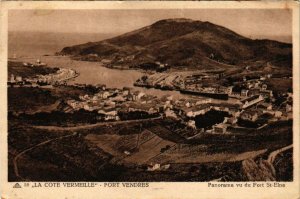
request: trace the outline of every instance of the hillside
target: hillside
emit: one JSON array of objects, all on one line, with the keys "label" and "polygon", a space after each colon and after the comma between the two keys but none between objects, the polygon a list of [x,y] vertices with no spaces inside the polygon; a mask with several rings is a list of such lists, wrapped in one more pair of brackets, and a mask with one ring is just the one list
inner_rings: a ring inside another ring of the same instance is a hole
[{"label": "hillside", "polygon": [[264,65],[269,61],[275,66],[290,68],[292,65],[292,45],[290,44],[268,40],[253,40],[242,36],[224,27],[207,22],[196,21],[188,19],[168,19],[161,20],[149,26],[109,39],[98,42],[92,42],[63,48],[59,54],[64,55],[70,55],[76,59],[92,61],[102,61],[106,66],[115,67],[127,67],[140,68],[142,64],[160,62],[175,68],[186,68],[211,69],[227,67],[231,65],[241,65],[254,63],[258,61]]}]

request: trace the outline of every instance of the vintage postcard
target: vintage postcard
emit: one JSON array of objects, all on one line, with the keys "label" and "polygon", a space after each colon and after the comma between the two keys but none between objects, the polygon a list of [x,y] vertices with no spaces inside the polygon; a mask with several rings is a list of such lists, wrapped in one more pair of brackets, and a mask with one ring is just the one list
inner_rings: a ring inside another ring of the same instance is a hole
[{"label": "vintage postcard", "polygon": [[1,98],[1,199],[19,198],[180,198],[282,198],[299,199],[299,3],[295,2],[107,2],[1,2],[1,70],[0,74]]}]

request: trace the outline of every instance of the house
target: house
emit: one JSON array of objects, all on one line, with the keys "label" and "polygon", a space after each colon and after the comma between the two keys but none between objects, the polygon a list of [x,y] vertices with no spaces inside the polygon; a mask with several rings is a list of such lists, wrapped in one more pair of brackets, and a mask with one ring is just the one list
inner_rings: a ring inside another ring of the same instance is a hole
[{"label": "house", "polygon": [[229,112],[229,108],[227,107],[220,106],[219,110],[221,111],[228,112]]},{"label": "house", "polygon": [[266,77],[262,76],[260,78],[261,82],[262,81],[266,80]]},{"label": "house", "polygon": [[239,109],[233,108],[229,108],[229,109],[228,113],[234,117],[236,118],[240,116],[241,112]]},{"label": "house", "polygon": [[149,114],[153,114],[158,113],[159,109],[155,108],[157,107],[152,107],[150,108],[149,108],[148,112]]},{"label": "house", "polygon": [[124,154],[128,156],[128,155],[132,154],[130,152],[125,150],[124,153]]},{"label": "house", "polygon": [[231,97],[240,98],[241,97],[241,93],[239,92],[233,92],[233,91],[228,95]]},{"label": "house", "polygon": [[[284,114],[280,111],[265,111],[263,112],[268,113],[272,115],[276,118],[277,118],[277,119],[282,117],[283,115]],[[275,118],[274,120],[276,120]]]},{"label": "house", "polygon": [[292,112],[292,106],[288,104],[286,104],[286,108],[285,109],[287,113],[290,112]]},{"label": "house", "polygon": [[76,100],[72,100],[74,99],[70,100],[66,100],[68,101],[66,103],[70,106],[75,109],[75,108],[77,104]]},{"label": "house", "polygon": [[259,88],[251,88],[250,90],[249,88],[248,96],[252,96],[259,95],[261,91],[261,89]]},{"label": "house", "polygon": [[15,79],[16,82],[21,82],[22,81],[22,77],[20,76],[16,76]]},{"label": "house", "polygon": [[115,102],[111,100],[106,100],[104,103],[105,106],[115,107],[116,106],[116,102]]},{"label": "house", "polygon": [[117,96],[109,99],[112,101],[117,102],[123,102],[127,100],[122,96],[120,95]]},{"label": "house", "polygon": [[219,123],[221,124],[217,124],[213,126],[213,133],[221,134],[225,134],[227,130],[227,125],[223,123]]},{"label": "house", "polygon": [[146,103],[149,104],[147,103],[152,103],[155,99],[157,97],[149,95],[145,95],[143,96],[142,96],[140,100],[143,102],[141,103]]},{"label": "house", "polygon": [[167,165],[162,165],[161,168],[161,170],[166,170],[170,168],[170,164],[165,164]]},{"label": "house", "polygon": [[93,108],[88,104],[84,104],[83,109],[87,110],[88,111],[93,111]]},{"label": "house", "polygon": [[34,82],[32,82],[31,85],[31,87],[38,87],[38,84]]},{"label": "house", "polygon": [[243,111],[240,116],[241,119],[251,121],[253,122],[257,120],[259,116],[262,112],[263,111],[255,110],[245,110],[247,111]]},{"label": "house", "polygon": [[143,96],[147,95],[145,93],[141,92],[137,95],[137,99],[140,100]]},{"label": "house", "polygon": [[261,90],[267,90],[267,86],[268,85],[264,84],[261,86]]},{"label": "house", "polygon": [[242,89],[241,92],[241,97],[248,97],[248,92],[250,91],[246,89]]},{"label": "house", "polygon": [[96,95],[94,96],[93,96],[91,100],[94,102],[97,102],[99,99],[97,95]]},{"label": "house", "polygon": [[89,102],[91,107],[92,105],[94,109],[97,108],[103,107],[105,103],[102,101],[97,100]]},{"label": "house", "polygon": [[173,95],[169,95],[168,97],[167,95],[167,100],[170,101],[174,100],[173,99]]},{"label": "house", "polygon": [[190,107],[193,105],[189,102],[188,102],[184,105],[189,108]]},{"label": "house", "polygon": [[139,91],[135,91],[132,95],[133,95],[133,100],[136,101],[139,99],[138,97],[140,93]]},{"label": "house", "polygon": [[163,107],[164,107],[165,111],[167,109],[173,109],[173,103],[172,105],[171,101],[166,101]]},{"label": "house", "polygon": [[173,100],[173,96],[171,95],[167,95],[169,94],[165,95],[164,94],[161,98],[160,96],[160,100],[161,102],[172,101]]},{"label": "house", "polygon": [[265,98],[269,98],[273,97],[273,91],[271,90],[262,90],[260,91],[260,95],[261,95]]},{"label": "house", "polygon": [[170,109],[166,110],[165,111],[165,116],[171,118],[178,119],[178,118],[174,111],[172,110],[168,110]]},{"label": "house", "polygon": [[10,79],[10,83],[15,83],[15,77],[12,73],[11,75]]},{"label": "house", "polygon": [[140,111],[147,112],[149,114],[153,114],[158,113],[159,110],[154,106],[156,105],[151,104],[147,104],[135,103],[131,103],[129,104],[128,105],[128,111],[131,112]]},{"label": "house", "polygon": [[196,129],[195,121],[194,120],[190,120],[187,122],[187,126],[192,127],[190,128]]},{"label": "house", "polygon": [[130,91],[131,90],[125,89],[125,91],[123,87],[123,90],[122,95],[125,96],[129,95]]},{"label": "house", "polygon": [[42,60],[37,59],[36,62],[37,63],[33,65],[38,66],[45,66],[48,65],[42,62],[40,61]]},{"label": "house", "polygon": [[236,117],[225,117],[223,123],[232,124],[236,124],[237,122],[238,121]]},{"label": "house", "polygon": [[81,95],[80,94],[79,99],[83,101],[90,99],[89,96],[90,95],[85,94],[87,95]]},{"label": "house", "polygon": [[95,87],[102,90],[106,90],[106,85],[104,84],[97,84]]},{"label": "house", "polygon": [[204,100],[200,100],[196,102],[196,105],[205,104],[213,102],[212,101],[212,99],[202,99]]},{"label": "house", "polygon": [[242,104],[243,102],[242,108],[245,109],[255,104],[264,100],[263,96],[261,95],[257,95],[241,100]]},{"label": "house", "polygon": [[151,171],[160,170],[160,164],[152,164],[148,166],[147,171]]},{"label": "house", "polygon": [[274,115],[276,118],[280,118],[281,117],[283,113],[280,111],[275,111]]},{"label": "house", "polygon": [[233,86],[230,86],[224,89],[225,93],[227,93],[229,96],[231,94],[233,90]]},{"label": "house", "polygon": [[100,114],[104,114],[105,116],[105,118],[103,118],[107,121],[108,120],[118,120],[120,119],[118,115],[118,112],[114,109],[116,108],[110,107],[106,108],[102,109],[104,110],[99,110],[98,113]]},{"label": "house", "polygon": [[210,104],[201,104],[203,105],[194,106],[196,107],[186,108],[184,110],[185,112],[187,117],[196,117],[196,116],[201,114],[202,115],[204,114],[211,109],[211,108]]},{"label": "house", "polygon": [[101,98],[104,99],[106,99],[111,96],[110,92],[106,91],[102,92],[99,93]]},{"label": "house", "polygon": [[107,59],[103,59],[102,58],[101,63],[106,64],[112,63],[111,62],[111,60]]},{"label": "house", "polygon": [[130,93],[126,96],[126,99],[129,101],[133,101],[134,100],[134,96]]},{"label": "house", "polygon": [[268,110],[272,110],[272,104],[270,103],[259,103],[257,106],[257,108],[260,108]]},{"label": "house", "polygon": [[217,111],[221,111],[220,108],[220,106],[212,106],[211,108]]}]

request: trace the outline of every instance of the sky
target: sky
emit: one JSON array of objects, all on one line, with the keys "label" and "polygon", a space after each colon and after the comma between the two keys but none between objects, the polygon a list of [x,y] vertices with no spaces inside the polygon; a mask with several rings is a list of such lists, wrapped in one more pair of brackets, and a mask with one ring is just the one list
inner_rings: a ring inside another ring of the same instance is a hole
[{"label": "sky", "polygon": [[125,33],[151,24],[161,19],[176,18],[187,18],[195,20],[206,21],[220,25],[230,29],[244,36],[256,38],[271,38],[279,36],[291,37],[292,33],[292,11],[285,9],[238,9],[188,9],[161,9],[159,10],[10,10],[8,20],[9,31],[31,31],[54,32],[66,32],[114,34]]}]

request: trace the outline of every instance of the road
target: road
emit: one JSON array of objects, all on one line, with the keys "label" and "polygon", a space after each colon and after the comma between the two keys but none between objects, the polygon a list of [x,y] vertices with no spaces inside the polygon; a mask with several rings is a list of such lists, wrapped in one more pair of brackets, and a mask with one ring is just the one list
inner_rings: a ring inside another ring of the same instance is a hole
[{"label": "road", "polygon": [[130,120],[123,121],[107,122],[102,122],[94,124],[83,125],[71,127],[67,127],[53,126],[32,126],[33,128],[47,130],[64,131],[68,130],[66,131],[78,130],[87,129],[104,126],[108,126],[120,124],[126,124],[139,122],[143,122],[157,120],[162,118],[160,115],[159,117],[146,119]]},{"label": "road", "polygon": [[269,154],[267,161],[271,164],[273,164],[273,163],[275,159],[278,154],[283,152],[287,150],[292,148],[293,146],[293,144],[290,145],[285,147],[284,147],[280,149],[274,151]]},{"label": "road", "polygon": [[17,162],[20,157],[29,151],[30,151],[35,148],[49,143],[57,140],[69,137],[74,136],[78,133],[74,132],[73,134],[62,136],[48,140],[42,142],[27,149],[21,152],[14,157],[13,162],[15,175],[21,179],[23,179],[20,175],[19,173],[18,166]]}]

